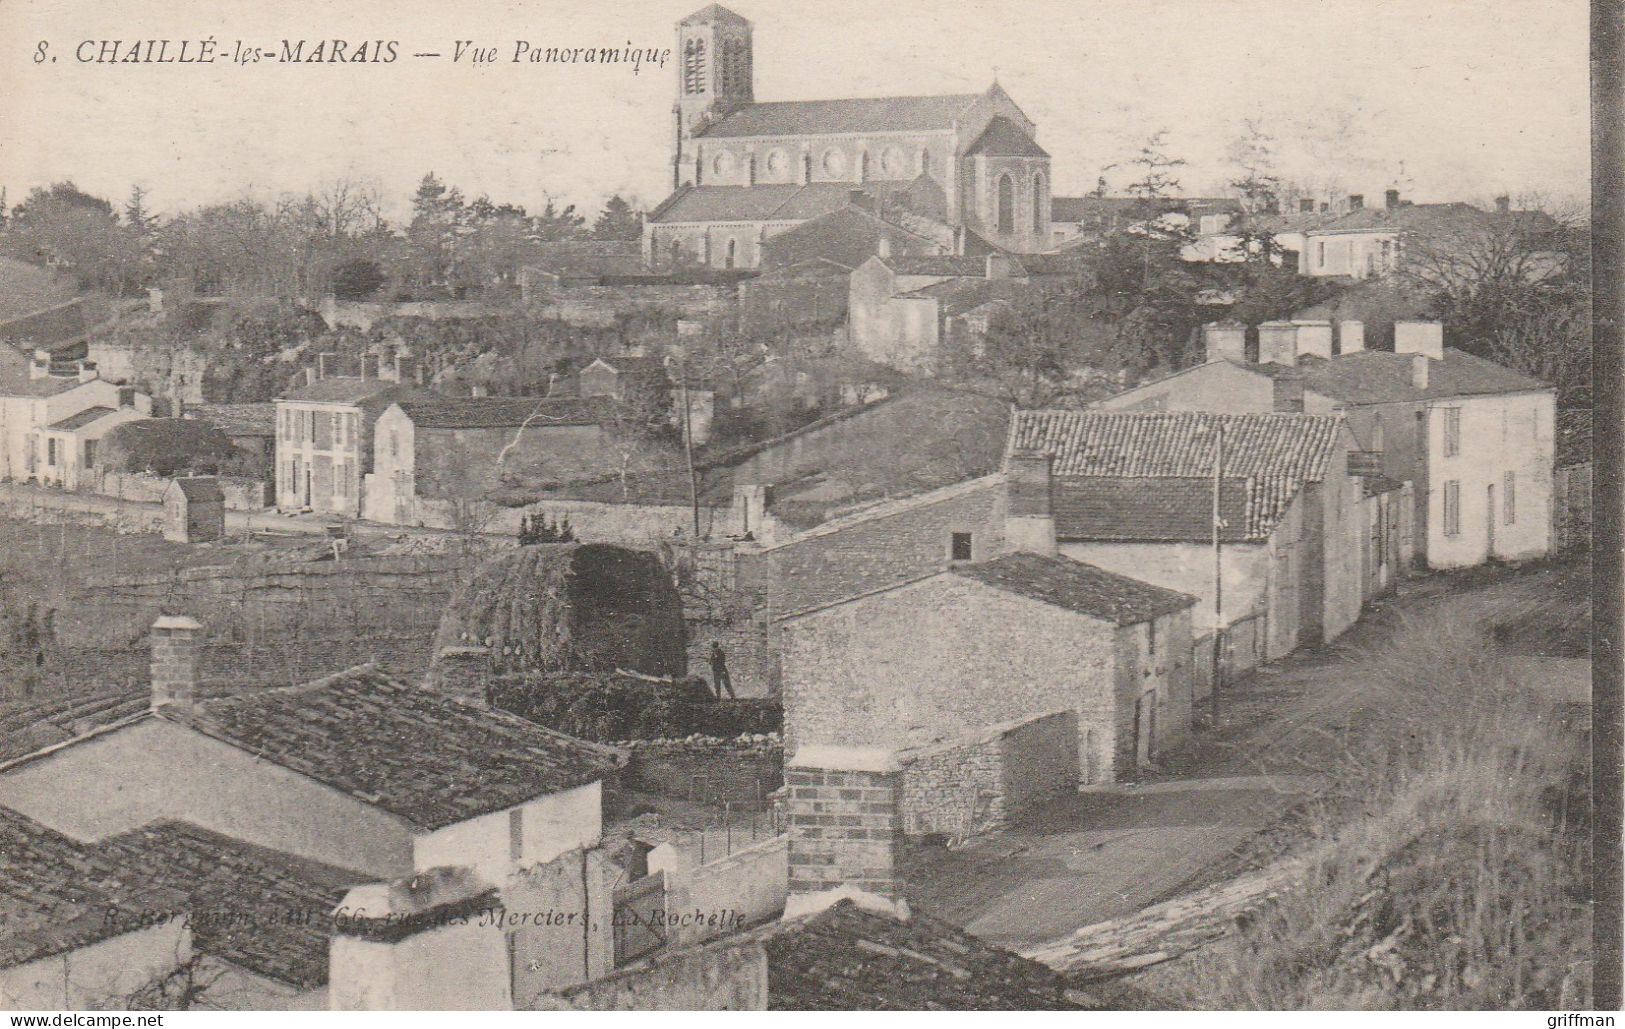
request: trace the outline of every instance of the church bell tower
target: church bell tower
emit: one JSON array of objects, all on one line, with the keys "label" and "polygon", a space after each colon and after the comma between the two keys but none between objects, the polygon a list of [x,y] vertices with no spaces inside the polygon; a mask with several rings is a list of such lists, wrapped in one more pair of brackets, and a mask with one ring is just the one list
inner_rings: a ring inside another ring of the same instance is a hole
[{"label": "church bell tower", "polygon": [[752,25],[747,19],[717,4],[712,4],[682,19],[677,26],[677,97],[673,110],[675,133],[673,188],[696,183],[696,148],[691,144],[694,134],[708,124],[753,101]]}]

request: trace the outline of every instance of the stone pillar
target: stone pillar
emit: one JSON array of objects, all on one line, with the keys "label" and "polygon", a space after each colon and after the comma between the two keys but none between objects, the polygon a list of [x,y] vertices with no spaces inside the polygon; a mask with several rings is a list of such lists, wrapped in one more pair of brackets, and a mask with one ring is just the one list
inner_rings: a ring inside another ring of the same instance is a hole
[{"label": "stone pillar", "polygon": [[1314,356],[1328,360],[1332,355],[1333,330],[1331,322],[1326,320],[1306,320],[1293,323],[1296,328],[1298,357]]},{"label": "stone pillar", "polygon": [[1246,346],[1246,327],[1242,322],[1228,320],[1205,324],[1202,329],[1206,362],[1226,360],[1239,364],[1245,364]]},{"label": "stone pillar", "polygon": [[1033,450],[1015,450],[1008,457],[1006,471],[1007,510],[1006,517],[1006,539],[1013,550],[1049,556],[1056,556],[1057,543],[1053,509],[1053,456],[1045,452]]},{"label": "stone pillar", "polygon": [[189,705],[196,700],[198,635],[203,628],[201,623],[187,616],[162,616],[153,623],[151,634],[151,703],[154,708],[167,704]]},{"label": "stone pillar", "polygon": [[1442,323],[1437,321],[1397,321],[1394,326],[1395,352],[1399,354],[1420,354],[1435,360],[1444,360],[1443,349]]},{"label": "stone pillar", "polygon": [[440,649],[424,681],[424,687],[481,707],[489,707],[491,703],[490,687],[493,670],[490,650],[482,646],[450,646]]},{"label": "stone pillar", "polygon": [[877,748],[810,746],[802,748],[786,766],[789,890],[791,896],[822,893],[845,888],[890,898],[900,895],[898,861],[901,842],[901,769],[891,752]]}]

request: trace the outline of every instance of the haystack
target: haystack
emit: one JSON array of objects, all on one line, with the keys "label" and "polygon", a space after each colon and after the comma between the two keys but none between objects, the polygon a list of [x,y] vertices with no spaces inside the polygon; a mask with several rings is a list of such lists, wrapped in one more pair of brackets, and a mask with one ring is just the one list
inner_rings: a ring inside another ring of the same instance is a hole
[{"label": "haystack", "polygon": [[682,677],[686,672],[686,640],[680,597],[670,575],[653,554],[602,544],[548,544],[525,546],[488,561],[456,591],[442,617],[436,637],[435,654],[448,647],[477,645],[489,648],[493,669],[501,673],[629,670],[655,676]]}]

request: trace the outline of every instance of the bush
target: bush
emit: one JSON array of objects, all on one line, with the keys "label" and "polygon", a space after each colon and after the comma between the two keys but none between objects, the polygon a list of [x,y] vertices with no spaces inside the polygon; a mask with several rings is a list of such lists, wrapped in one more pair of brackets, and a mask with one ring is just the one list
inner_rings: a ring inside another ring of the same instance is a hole
[{"label": "bush", "polygon": [[377,262],[369,259],[359,258],[342,263],[335,268],[332,281],[332,290],[337,300],[359,301],[374,294],[385,282],[385,274]]},{"label": "bush", "polygon": [[779,732],[782,725],[782,709],[775,700],[716,701],[704,680],[653,681],[614,673],[574,673],[508,676],[495,683],[494,705],[552,729],[595,742],[612,743],[625,740],[681,738],[696,734],[729,738],[743,734]]}]

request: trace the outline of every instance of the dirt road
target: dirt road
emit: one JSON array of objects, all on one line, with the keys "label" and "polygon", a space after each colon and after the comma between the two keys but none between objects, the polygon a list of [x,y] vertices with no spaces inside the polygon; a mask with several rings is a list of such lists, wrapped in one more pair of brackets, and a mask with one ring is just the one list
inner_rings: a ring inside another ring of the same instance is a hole
[{"label": "dirt road", "polygon": [[[961,850],[919,853],[909,869],[909,896],[921,909],[954,922],[987,939],[1019,951],[1033,950],[1058,940],[1085,925],[1134,912],[1186,890],[1200,875],[1322,788],[1323,753],[1370,699],[1361,659],[1399,627],[1407,614],[1442,605],[1488,625],[1525,607],[1530,599],[1563,584],[1565,571],[1547,568],[1531,572],[1412,580],[1332,646],[1291,657],[1223,690],[1218,727],[1201,731],[1187,748],[1166,758],[1160,771],[1140,782],[1061,797],[1005,830],[980,838]],[[1572,661],[1564,673],[1572,680],[1577,671]]]}]

